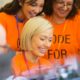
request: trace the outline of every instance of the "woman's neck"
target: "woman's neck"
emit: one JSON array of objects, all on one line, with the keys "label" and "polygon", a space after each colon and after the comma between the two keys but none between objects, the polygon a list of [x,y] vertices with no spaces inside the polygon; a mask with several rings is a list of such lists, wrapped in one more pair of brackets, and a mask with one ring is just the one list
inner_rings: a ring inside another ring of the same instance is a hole
[{"label": "woman's neck", "polygon": [[53,15],[51,18],[52,22],[56,24],[61,24],[65,22],[65,18],[61,18],[57,16]]},{"label": "woman's neck", "polygon": [[21,10],[16,14],[16,15],[19,21],[21,21],[25,22],[27,18],[25,16]]},{"label": "woman's neck", "polygon": [[38,56],[35,56],[32,52],[26,51],[25,53],[26,59],[33,63],[36,63],[38,60]]}]

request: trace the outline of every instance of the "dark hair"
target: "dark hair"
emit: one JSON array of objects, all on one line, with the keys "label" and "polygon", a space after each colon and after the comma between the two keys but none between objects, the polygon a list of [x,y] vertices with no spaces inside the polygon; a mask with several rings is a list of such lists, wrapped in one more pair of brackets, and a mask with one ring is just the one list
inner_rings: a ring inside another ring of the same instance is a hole
[{"label": "dark hair", "polygon": [[80,9],[80,0],[76,0],[76,4],[79,9]]},{"label": "dark hair", "polygon": [[0,9],[0,12],[6,12],[4,13],[15,15],[21,8],[21,6],[19,4],[19,0],[13,0],[13,1],[7,4],[3,7]]},{"label": "dark hair", "polygon": [[[52,15],[53,11],[53,7],[52,7],[56,1],[57,0],[46,0],[46,1],[44,5],[44,9],[43,10],[45,14],[49,16]],[[68,19],[73,18],[77,13],[77,11],[76,2],[78,0],[74,0],[73,5],[73,7],[71,11],[67,17],[66,18]]]},{"label": "dark hair", "polygon": [[[4,12],[11,15],[16,15],[17,12],[22,8],[20,4],[20,3],[23,4],[24,4],[25,0],[13,0],[13,1],[7,4],[3,7],[0,9],[0,12]],[[33,3],[37,0],[31,0],[27,2],[29,5],[33,5],[31,4]],[[36,15],[42,15],[40,14],[44,11],[42,10],[41,12]],[[44,0],[44,4],[45,2],[45,0]]]}]

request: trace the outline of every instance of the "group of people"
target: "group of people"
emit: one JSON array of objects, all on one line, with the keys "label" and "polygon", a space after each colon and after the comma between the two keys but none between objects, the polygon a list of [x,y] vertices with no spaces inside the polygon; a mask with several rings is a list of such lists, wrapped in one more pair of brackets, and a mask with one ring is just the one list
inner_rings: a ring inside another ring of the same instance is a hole
[{"label": "group of people", "polygon": [[[54,79],[56,80],[56,72],[58,68],[56,68],[56,64],[59,68],[59,64],[61,66],[68,64],[66,65],[71,65],[66,61],[70,61],[68,59],[76,58],[79,62],[80,60],[80,37],[79,32],[80,28],[79,24],[80,18],[80,12],[78,6],[77,7],[78,0],[13,0],[13,1],[5,5],[0,11],[0,58],[4,54],[10,57],[11,65],[10,68],[11,66],[12,75],[14,76],[7,78],[10,80],[11,77],[12,79],[13,80],[17,80],[17,77],[23,77],[27,78],[25,80],[35,79],[38,80]],[[4,75],[5,77],[5,72]],[[0,72],[1,74],[1,70]]]}]

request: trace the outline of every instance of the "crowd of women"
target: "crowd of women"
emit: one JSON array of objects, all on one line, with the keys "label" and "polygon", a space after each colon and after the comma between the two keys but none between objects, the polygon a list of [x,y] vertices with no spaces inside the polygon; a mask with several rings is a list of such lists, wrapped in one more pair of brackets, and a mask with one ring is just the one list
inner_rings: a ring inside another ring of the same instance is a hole
[{"label": "crowd of women", "polygon": [[[0,63],[0,67],[2,65],[7,67],[8,65],[10,70],[11,67],[11,74],[8,75],[6,70],[5,69],[3,74],[2,72],[4,71],[0,71],[0,74],[2,74],[1,78],[4,80],[6,77],[6,80],[10,80],[12,77],[12,80],[17,80],[17,78],[21,78],[18,80],[29,80],[33,79],[40,80],[49,80],[53,79],[56,80],[56,79],[58,75],[57,73],[58,69],[63,67],[64,68],[70,66],[70,70],[75,69],[73,70],[77,70],[78,68],[77,63],[77,59],[79,63],[80,61],[80,37],[79,33],[80,27],[80,15],[79,4],[79,0],[13,0],[13,1],[7,4],[3,7],[0,10],[0,59],[1,57],[0,61],[4,61]],[[6,62],[9,64],[3,65],[3,63],[7,60],[10,62]],[[1,58],[3,55],[3,53],[5,57],[3,58]],[[1,70],[4,69],[2,66]],[[73,60],[70,62],[68,61]],[[7,59],[6,57],[7,54]],[[77,66],[72,66],[75,65]],[[23,78],[25,79],[20,79]]]}]

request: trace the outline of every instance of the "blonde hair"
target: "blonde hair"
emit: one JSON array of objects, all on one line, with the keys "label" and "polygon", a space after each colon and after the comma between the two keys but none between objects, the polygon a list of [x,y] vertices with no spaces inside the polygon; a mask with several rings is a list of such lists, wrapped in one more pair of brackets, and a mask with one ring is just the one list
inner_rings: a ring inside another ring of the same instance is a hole
[{"label": "blonde hair", "polygon": [[32,50],[31,42],[32,38],[35,34],[40,34],[38,33],[45,32],[47,30],[52,29],[52,27],[51,23],[44,18],[39,16],[38,17],[30,18],[32,19],[28,20],[24,26],[24,28],[23,28],[20,40],[20,46],[21,50]]}]

